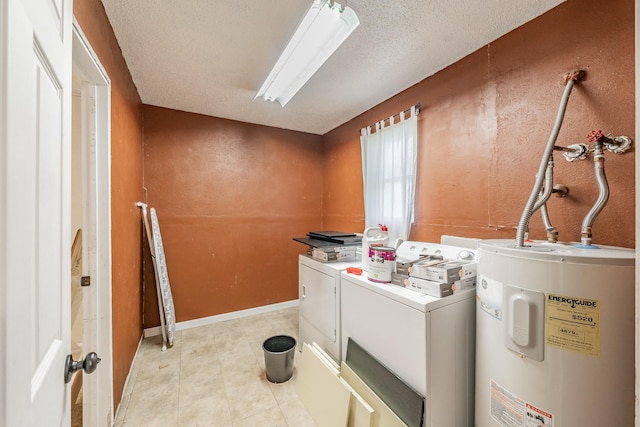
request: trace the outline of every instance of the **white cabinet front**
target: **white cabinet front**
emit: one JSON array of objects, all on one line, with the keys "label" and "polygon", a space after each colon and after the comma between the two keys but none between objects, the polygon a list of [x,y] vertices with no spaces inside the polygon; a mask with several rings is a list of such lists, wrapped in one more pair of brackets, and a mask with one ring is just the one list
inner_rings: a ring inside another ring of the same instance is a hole
[{"label": "white cabinet front", "polygon": [[[338,278],[328,275],[300,263],[299,268],[299,312],[300,318],[308,322],[326,339],[331,342],[336,342],[336,301],[337,295],[336,290]],[[301,336],[301,338],[304,342],[305,337]]]}]

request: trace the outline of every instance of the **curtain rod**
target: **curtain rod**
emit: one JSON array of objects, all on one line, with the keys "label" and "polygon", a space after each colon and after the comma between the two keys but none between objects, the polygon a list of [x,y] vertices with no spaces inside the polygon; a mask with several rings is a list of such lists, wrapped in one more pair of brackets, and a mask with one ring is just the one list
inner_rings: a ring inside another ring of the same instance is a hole
[{"label": "curtain rod", "polygon": [[[410,112],[412,107],[409,107],[409,108],[402,111],[391,116],[391,118],[399,117],[401,113],[403,113]],[[420,114],[421,103],[417,103],[416,105],[415,103],[416,112],[416,116]],[[389,117],[386,118],[368,126],[364,128],[371,127],[375,129],[375,125],[381,121],[385,121],[389,119]]]}]

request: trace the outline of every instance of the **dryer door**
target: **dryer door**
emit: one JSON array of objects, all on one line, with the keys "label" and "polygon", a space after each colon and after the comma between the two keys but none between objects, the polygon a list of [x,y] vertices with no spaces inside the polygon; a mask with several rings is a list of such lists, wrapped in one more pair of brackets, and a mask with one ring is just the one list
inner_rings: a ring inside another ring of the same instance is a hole
[{"label": "dryer door", "polygon": [[[301,323],[301,333],[300,340],[310,343],[314,341],[327,351],[327,345],[336,343],[336,313],[337,283],[339,278],[328,275],[300,263],[299,268],[299,312]],[[308,330],[303,330],[303,322]]]}]

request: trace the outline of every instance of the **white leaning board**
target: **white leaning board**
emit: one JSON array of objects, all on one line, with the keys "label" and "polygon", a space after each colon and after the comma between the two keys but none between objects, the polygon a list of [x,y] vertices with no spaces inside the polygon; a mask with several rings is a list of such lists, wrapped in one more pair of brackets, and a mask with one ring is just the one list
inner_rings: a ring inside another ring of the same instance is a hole
[{"label": "white leaning board", "polygon": [[347,426],[350,396],[349,390],[343,386],[338,375],[339,371],[331,364],[323,360],[318,351],[308,344],[304,342],[298,368],[299,372],[296,386],[298,395],[309,413],[319,427],[343,427]]},{"label": "white leaning board", "polygon": [[163,311],[160,315],[164,315],[167,339],[167,343],[169,347],[173,346],[175,330],[175,314],[172,296],[162,241],[159,225],[155,209],[150,208],[152,227],[154,251],[155,255],[154,264],[156,276],[157,286],[159,286],[162,299]]},{"label": "white leaning board", "polygon": [[341,426],[354,427],[407,427],[376,394],[344,363],[340,367],[315,343],[310,344],[304,343],[301,357],[298,368],[297,391],[300,399],[318,426],[335,427]]},{"label": "white leaning board", "polygon": [[408,427],[376,394],[345,362],[342,362],[341,371],[341,376],[373,409],[370,426],[375,427]]},{"label": "white leaning board", "polygon": [[138,201],[137,206],[142,209],[145,229],[153,262],[160,319],[163,342],[162,351],[166,350],[167,346],[172,347],[174,342],[175,328],[175,314],[164,252],[158,219],[154,208],[150,208],[152,225],[150,228],[147,212],[147,204]]}]

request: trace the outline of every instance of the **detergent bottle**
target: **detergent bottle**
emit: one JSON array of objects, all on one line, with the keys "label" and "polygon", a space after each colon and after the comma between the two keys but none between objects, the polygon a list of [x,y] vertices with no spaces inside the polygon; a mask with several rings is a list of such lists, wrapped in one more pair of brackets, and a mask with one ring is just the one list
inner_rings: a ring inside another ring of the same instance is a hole
[{"label": "detergent bottle", "polygon": [[366,229],[363,234],[362,241],[362,264],[365,269],[369,264],[369,258],[370,256],[369,251],[371,246],[385,246],[388,241],[388,230],[386,225],[380,224],[376,227],[370,227]]}]

